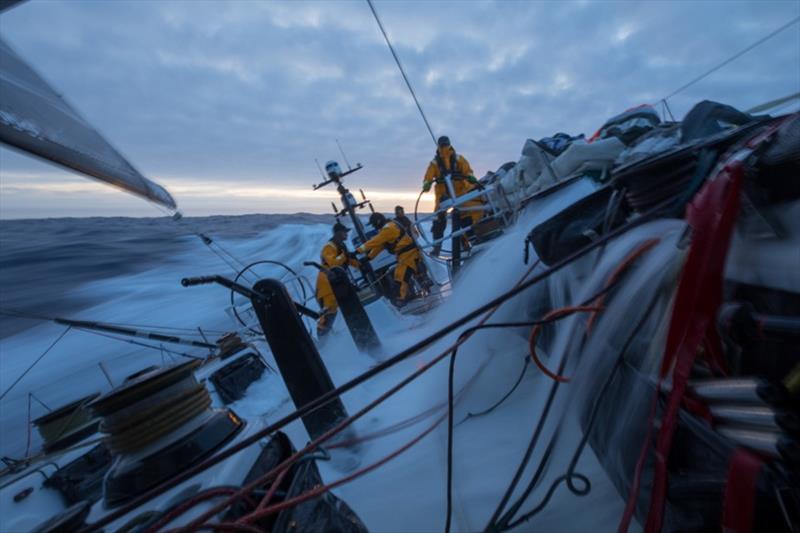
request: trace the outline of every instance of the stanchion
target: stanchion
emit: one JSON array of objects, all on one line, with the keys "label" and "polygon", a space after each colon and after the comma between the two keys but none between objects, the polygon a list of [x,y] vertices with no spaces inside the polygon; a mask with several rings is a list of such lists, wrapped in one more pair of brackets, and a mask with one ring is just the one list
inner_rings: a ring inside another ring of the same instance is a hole
[{"label": "stanchion", "polygon": [[460,211],[454,208],[451,212],[451,230],[453,235],[452,242],[452,264],[451,269],[454,276],[460,270],[461,256],[461,244],[462,236],[458,233],[461,227],[461,218]]}]

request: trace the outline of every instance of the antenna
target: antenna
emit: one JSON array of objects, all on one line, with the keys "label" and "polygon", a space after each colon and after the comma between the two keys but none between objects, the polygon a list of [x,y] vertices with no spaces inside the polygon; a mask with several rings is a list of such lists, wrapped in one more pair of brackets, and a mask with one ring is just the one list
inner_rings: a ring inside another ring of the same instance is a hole
[{"label": "antenna", "polygon": [[323,180],[327,180],[327,177],[323,171],[323,170],[317,158],[314,158],[314,160],[316,164],[323,179]]},{"label": "antenna", "polygon": [[348,170],[351,170],[352,168],[340,144],[338,139],[334,139],[337,145],[344,160],[348,167]]}]

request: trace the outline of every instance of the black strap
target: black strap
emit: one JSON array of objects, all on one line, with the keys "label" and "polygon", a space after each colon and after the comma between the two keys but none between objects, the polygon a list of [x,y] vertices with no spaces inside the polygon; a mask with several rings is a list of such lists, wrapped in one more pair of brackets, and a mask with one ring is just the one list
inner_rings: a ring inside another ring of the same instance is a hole
[{"label": "black strap", "polygon": [[[339,244],[334,241],[332,239],[328,241],[328,244],[332,244],[336,247],[337,255],[341,255],[344,254],[346,258],[350,258],[352,254],[348,251],[346,245]],[[324,263],[324,259],[323,257],[323,261]]]},{"label": "black strap", "polygon": [[457,164],[458,160],[458,155],[454,150],[450,159],[450,168],[449,173],[445,166],[444,161],[438,151],[435,153],[435,161],[439,170],[439,177],[434,180],[437,183],[444,183],[444,175],[450,174],[452,179],[458,180],[460,179],[464,179],[464,176],[459,173]]},{"label": "black strap", "polygon": [[399,242],[405,236],[409,235],[407,231],[399,221],[395,219],[390,222],[395,224],[400,231],[400,235],[392,242],[386,244],[386,249],[391,253],[397,256],[401,254],[414,249],[418,247],[413,237],[410,237],[412,242],[408,245],[401,248],[399,250],[395,248]]}]

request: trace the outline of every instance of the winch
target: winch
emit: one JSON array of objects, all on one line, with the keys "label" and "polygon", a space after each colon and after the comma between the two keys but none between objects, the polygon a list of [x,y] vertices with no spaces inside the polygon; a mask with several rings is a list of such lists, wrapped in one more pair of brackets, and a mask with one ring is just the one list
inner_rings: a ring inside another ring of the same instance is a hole
[{"label": "winch", "polygon": [[104,505],[113,507],[172,476],[208,455],[238,432],[245,424],[230,410],[211,410],[211,398],[205,386],[197,382],[193,372],[200,366],[200,361],[194,360],[182,364],[154,370],[135,377],[119,388],[95,400],[90,406],[102,419],[99,430],[106,436],[106,443],[114,457],[113,464],[104,482]]}]

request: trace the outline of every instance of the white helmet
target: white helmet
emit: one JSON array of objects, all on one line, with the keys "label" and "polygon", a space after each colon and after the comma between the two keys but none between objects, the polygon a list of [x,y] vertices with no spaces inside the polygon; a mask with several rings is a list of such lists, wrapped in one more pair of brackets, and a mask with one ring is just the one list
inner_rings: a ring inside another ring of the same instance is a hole
[{"label": "white helmet", "polygon": [[325,170],[329,177],[334,178],[339,177],[342,173],[339,163],[333,160],[329,160],[325,165]]}]

